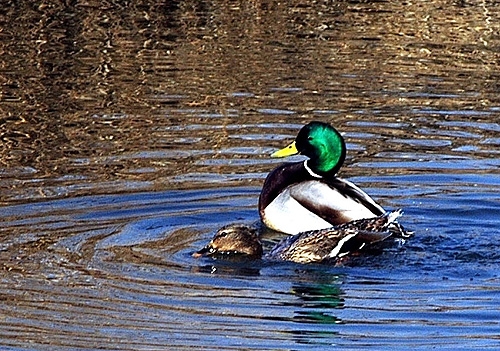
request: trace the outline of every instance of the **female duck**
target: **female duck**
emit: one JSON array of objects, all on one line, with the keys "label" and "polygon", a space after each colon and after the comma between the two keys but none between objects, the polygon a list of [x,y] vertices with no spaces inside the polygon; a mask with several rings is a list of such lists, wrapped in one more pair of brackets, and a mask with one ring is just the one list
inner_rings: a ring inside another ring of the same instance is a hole
[{"label": "female duck", "polygon": [[273,170],[267,177],[259,198],[259,211],[261,219],[266,226],[274,230],[290,234],[295,234],[306,231],[328,228],[332,226],[364,218],[372,218],[384,214],[385,210],[363,191],[352,183],[336,176],[346,157],[346,148],[344,140],[338,131],[330,125],[322,122],[311,122],[303,127],[292,144],[274,153],[272,157],[282,157],[297,154],[301,154],[310,158],[302,162],[286,163]]},{"label": "female duck", "polygon": [[[368,245],[382,241],[392,236],[408,236],[395,221],[401,214],[401,209],[375,218],[357,220],[341,225],[325,229],[305,232],[286,237],[267,253],[264,258],[269,260],[282,261],[290,261],[300,263],[307,263],[329,261],[335,261],[353,252],[359,251]],[[262,245],[255,229],[241,225],[229,225],[220,229],[208,245],[193,254],[194,257],[200,257],[204,255],[214,257],[241,255],[251,258],[261,258],[263,253]]]}]

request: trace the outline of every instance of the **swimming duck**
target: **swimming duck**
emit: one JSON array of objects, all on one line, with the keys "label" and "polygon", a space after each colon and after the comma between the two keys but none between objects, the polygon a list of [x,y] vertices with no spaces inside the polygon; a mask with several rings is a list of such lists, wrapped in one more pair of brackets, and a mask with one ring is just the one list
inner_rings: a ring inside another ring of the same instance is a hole
[{"label": "swimming duck", "polygon": [[214,257],[218,256],[239,255],[243,255],[252,258],[260,258],[264,252],[256,230],[255,228],[239,224],[231,224],[220,228],[209,243],[209,244],[193,254],[193,257],[210,256]]},{"label": "swimming duck", "polygon": [[306,231],[322,229],[359,219],[376,217],[385,214],[385,210],[362,190],[352,183],[336,176],[346,157],[346,147],[344,139],[338,131],[329,124],[315,121],[304,126],[299,132],[294,142],[270,156],[277,157],[283,157],[298,154],[306,155],[308,160],[292,163],[286,163],[271,171],[264,183],[259,199],[259,211],[262,222],[268,227],[274,230],[290,234],[295,234]]},{"label": "swimming duck", "polygon": [[[325,229],[309,231],[286,237],[272,248],[264,257],[264,259],[276,261],[290,261],[300,263],[307,263],[329,261],[335,261],[351,253],[359,251],[368,245],[382,241],[390,237],[406,237],[407,235],[397,223],[396,220],[402,213],[401,209],[393,212],[388,212],[378,217],[353,221]],[[250,227],[238,224],[225,226],[218,231],[208,245],[193,254],[194,257],[208,256],[213,257],[240,255],[244,255],[250,258],[261,258],[263,254],[262,245],[256,230]]]}]

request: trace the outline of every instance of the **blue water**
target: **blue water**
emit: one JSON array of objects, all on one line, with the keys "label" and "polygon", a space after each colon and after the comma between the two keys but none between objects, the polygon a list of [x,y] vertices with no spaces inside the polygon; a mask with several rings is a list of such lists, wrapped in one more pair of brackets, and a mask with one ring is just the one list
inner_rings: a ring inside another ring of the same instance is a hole
[{"label": "blue water", "polygon": [[416,233],[412,239],[386,247],[383,252],[353,259],[340,267],[256,261],[238,263],[191,258],[191,253],[206,243],[217,228],[231,222],[251,223],[257,220],[256,205],[259,187],[230,187],[83,197],[5,207],[2,212],[3,234],[2,252],[4,272],[0,287],[3,295],[1,330],[3,343],[12,350],[22,350],[29,339],[34,349],[213,349],[304,350],[337,347],[343,349],[498,349],[500,279],[498,269],[500,240],[497,231],[500,223],[498,190],[500,177],[491,175],[455,174],[361,177],[353,179],[389,208],[405,208],[403,224]]}]

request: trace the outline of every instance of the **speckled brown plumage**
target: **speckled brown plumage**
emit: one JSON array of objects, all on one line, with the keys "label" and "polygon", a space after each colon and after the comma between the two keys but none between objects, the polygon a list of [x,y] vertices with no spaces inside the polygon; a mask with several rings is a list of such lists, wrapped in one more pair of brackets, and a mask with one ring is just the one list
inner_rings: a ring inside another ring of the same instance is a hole
[{"label": "speckled brown plumage", "polygon": [[[362,249],[366,246],[386,239],[392,236],[406,237],[408,235],[395,220],[402,214],[400,209],[375,218],[363,219],[325,229],[305,232],[287,237],[277,244],[263,257],[268,260],[289,261],[301,263],[321,262],[328,260],[335,260]],[[262,246],[255,229],[242,225],[229,225],[220,229],[208,245],[192,255],[198,257],[205,255],[213,257],[235,255],[245,255],[252,258],[259,258],[263,255]]]},{"label": "speckled brown plumage", "polygon": [[395,227],[395,220],[401,215],[401,211],[389,212],[376,218],[356,220],[345,224],[325,229],[305,232],[286,238],[276,245],[266,256],[266,259],[290,261],[302,263],[318,262],[340,258],[353,252],[361,250],[367,245],[382,241],[392,236],[395,231],[401,235],[399,226]]}]

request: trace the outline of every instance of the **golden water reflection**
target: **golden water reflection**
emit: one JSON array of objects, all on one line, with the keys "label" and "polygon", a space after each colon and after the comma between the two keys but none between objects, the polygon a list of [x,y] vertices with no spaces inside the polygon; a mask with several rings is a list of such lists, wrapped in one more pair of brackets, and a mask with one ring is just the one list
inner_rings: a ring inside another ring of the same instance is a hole
[{"label": "golden water reflection", "polygon": [[[14,200],[143,189],[148,190],[213,183],[238,183],[260,185],[263,176],[272,166],[267,153],[292,137],[300,125],[315,118],[332,122],[346,133],[354,161],[373,162],[376,155],[404,155],[417,162],[427,152],[483,159],[498,150],[496,117],[499,111],[498,80],[500,4],[490,1],[368,2],[348,1],[303,2],[305,1],[177,1],[132,3],[80,1],[69,4],[62,2],[10,2],[1,15],[2,30],[0,76],[1,85],[0,122],[2,185],[7,191],[3,199]],[[491,127],[478,130],[473,123],[491,123]],[[354,163],[349,175],[364,174]],[[399,165],[397,173],[415,171]],[[457,121],[466,125],[445,125],[446,121]],[[464,142],[462,135],[474,135]]]}]

